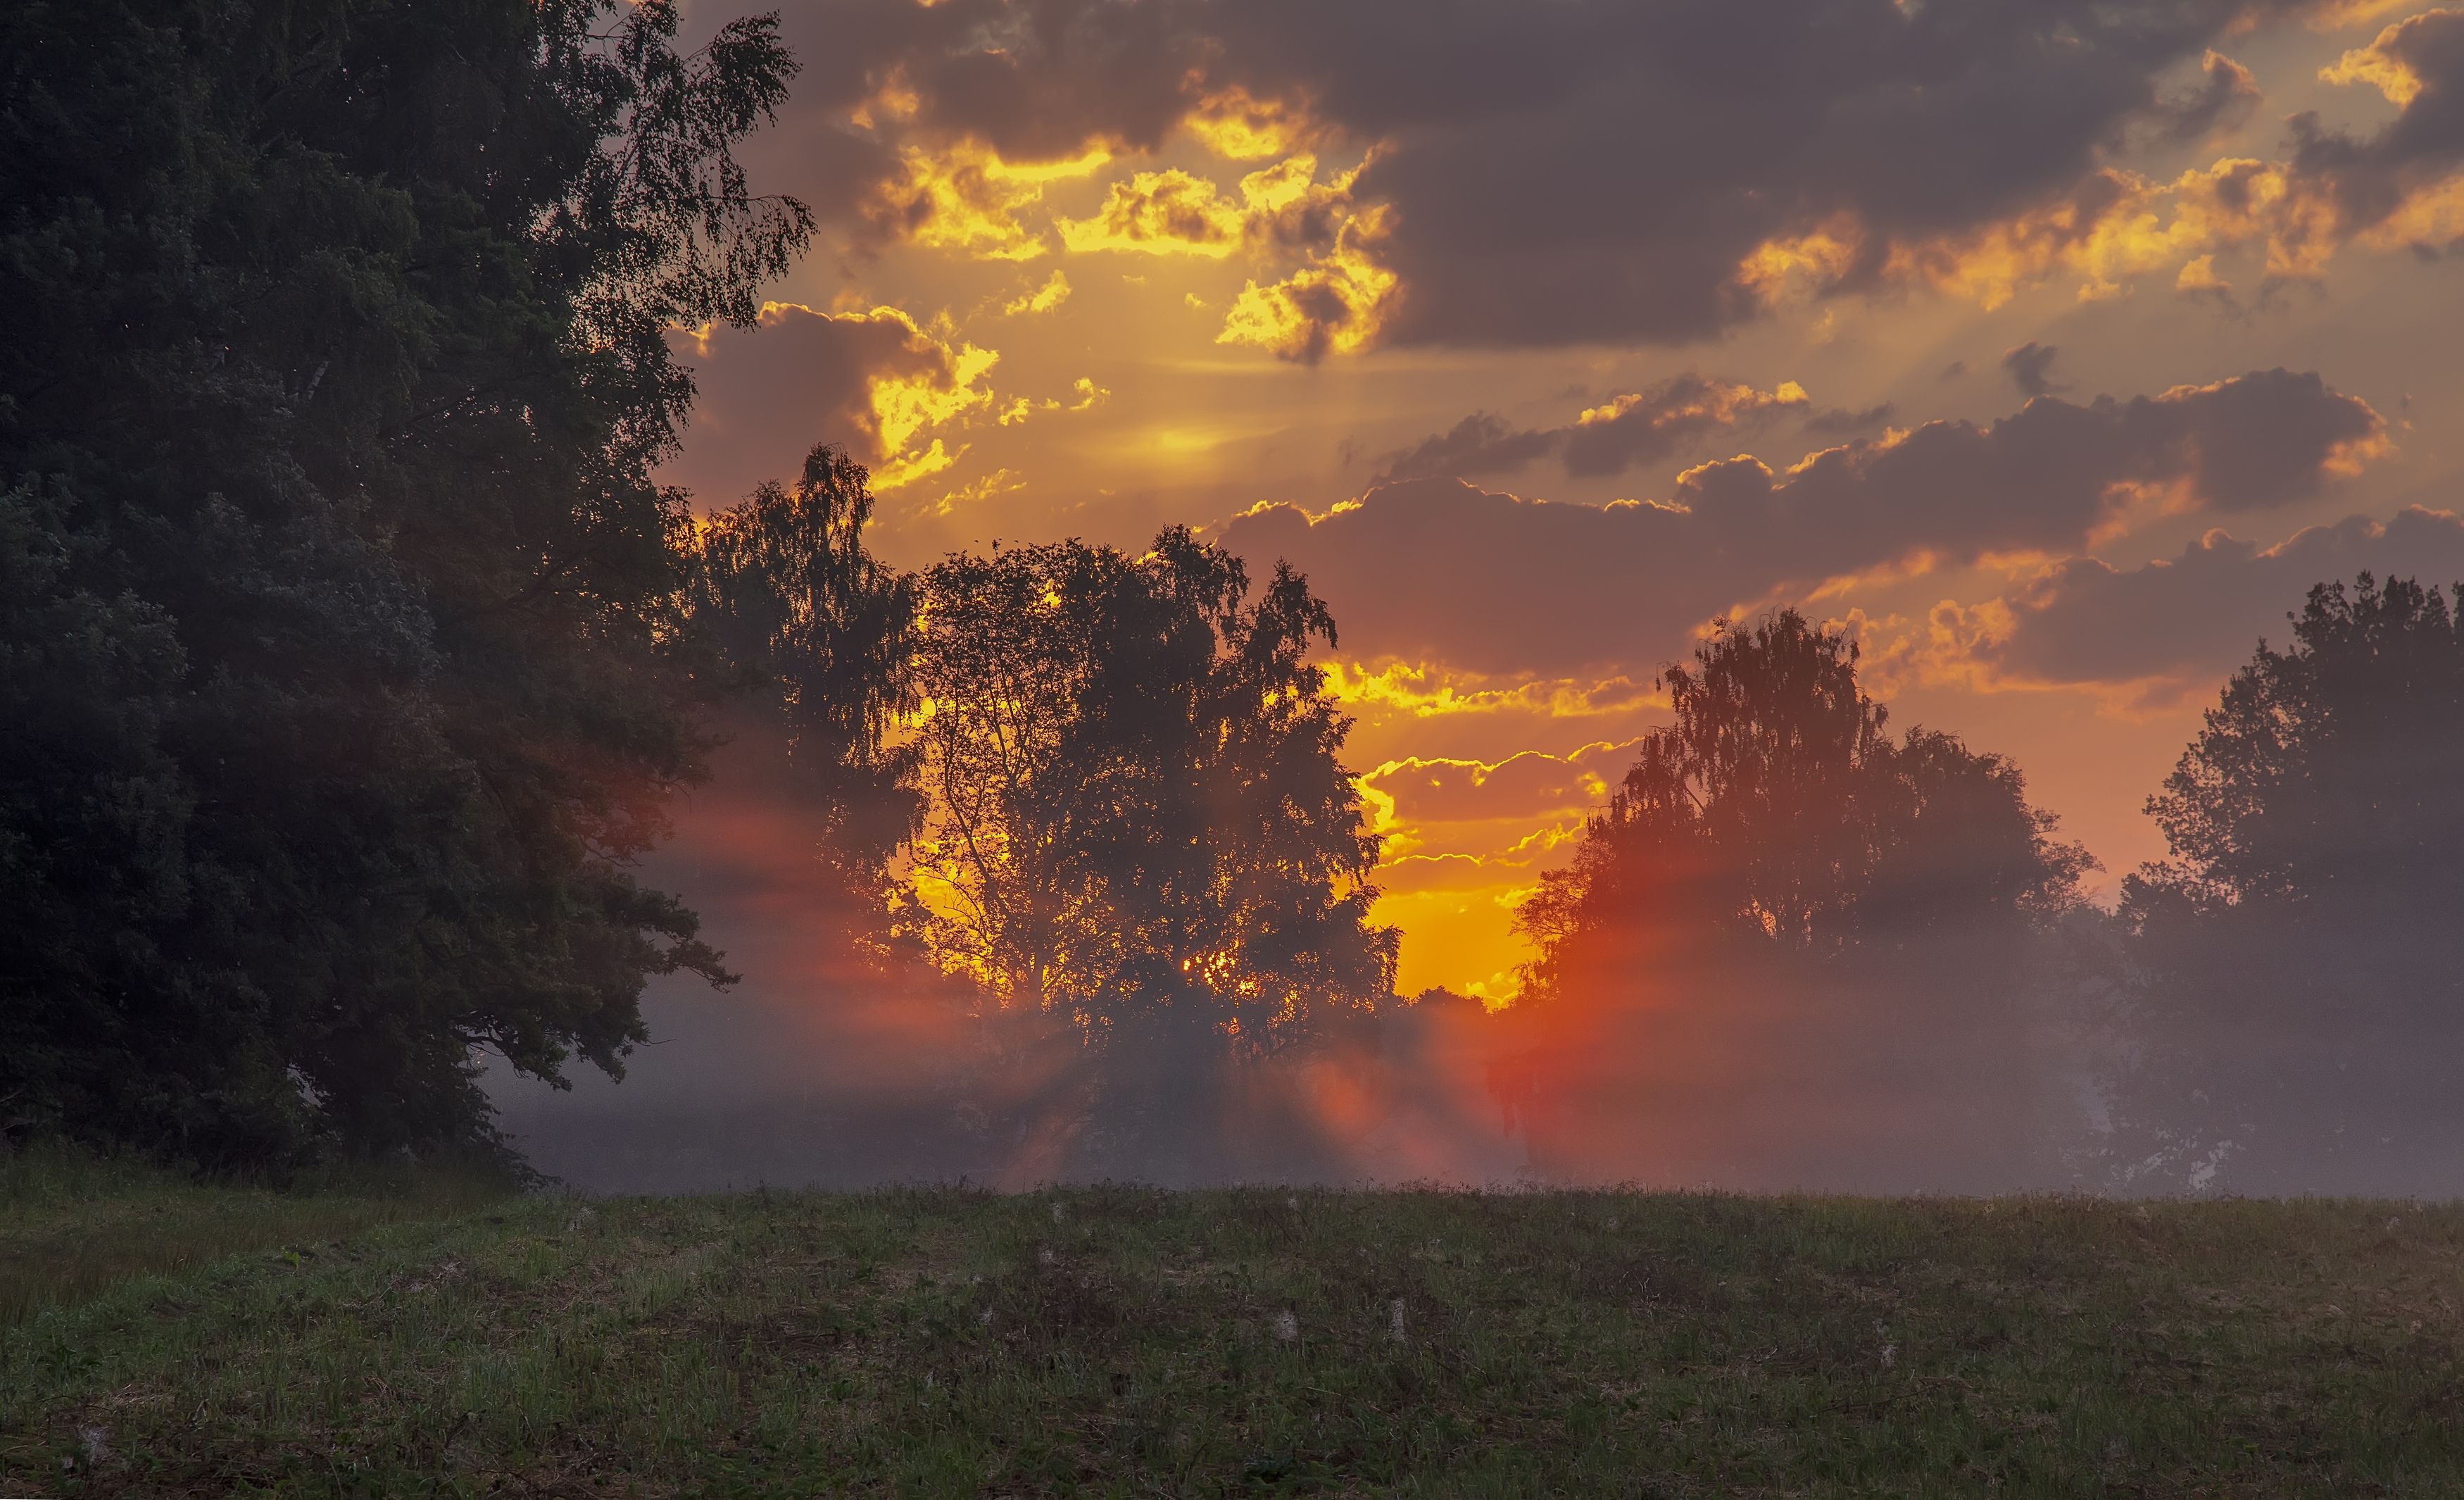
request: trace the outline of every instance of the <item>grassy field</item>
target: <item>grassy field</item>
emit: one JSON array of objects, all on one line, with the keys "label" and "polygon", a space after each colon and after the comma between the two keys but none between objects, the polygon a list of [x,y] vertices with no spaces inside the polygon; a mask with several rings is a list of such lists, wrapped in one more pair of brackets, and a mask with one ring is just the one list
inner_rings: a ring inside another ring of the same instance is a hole
[{"label": "grassy field", "polygon": [[247,1250],[271,1249],[354,1235],[380,1224],[457,1215],[509,1196],[505,1185],[491,1177],[432,1171],[334,1173],[277,1192],[266,1187],[200,1181],[135,1161],[101,1158],[72,1150],[0,1150],[0,1336],[46,1309],[70,1305],[143,1274],[177,1272]]},{"label": "grassy field", "polygon": [[2464,1495],[2464,1209],[2364,1203],[1898,1202],[1675,1195],[1084,1191],[1001,1198],[954,1191],[595,1202],[541,1195],[373,1224],[311,1217],[261,1197],[233,1211],[280,1230],[241,1254],[50,1298],[0,1334],[0,1494],[407,1495],[1200,1494],[1731,1495]]}]

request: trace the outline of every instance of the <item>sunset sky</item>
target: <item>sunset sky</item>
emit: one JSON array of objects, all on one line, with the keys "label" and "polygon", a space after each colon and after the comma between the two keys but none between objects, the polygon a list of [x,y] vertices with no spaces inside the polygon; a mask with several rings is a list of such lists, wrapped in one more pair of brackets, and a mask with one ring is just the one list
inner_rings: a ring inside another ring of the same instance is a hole
[{"label": "sunset sky", "polygon": [[[1652,680],[1716,616],[1793,603],[1859,635],[1869,688],[1893,713],[2010,756],[2115,881],[2163,844],[2141,811],[2224,677],[2319,580],[2365,569],[2463,580],[2464,11],[2373,0],[765,0],[805,67],[781,121],[746,153],[756,188],[806,200],[823,230],[758,328],[677,336],[703,393],[671,479],[718,506],[836,440],[873,466],[879,553],[913,567],[955,549],[1077,536],[1132,546],[1187,521],[1265,570],[1289,558],[1331,604],[1342,635],[1328,662],[1357,721],[1348,754],[1389,837],[1382,915],[1403,927],[1402,990],[1440,983],[1501,999],[1524,957],[1511,911],[1665,713]],[[703,35],[758,0],[688,0],[688,29]]]}]

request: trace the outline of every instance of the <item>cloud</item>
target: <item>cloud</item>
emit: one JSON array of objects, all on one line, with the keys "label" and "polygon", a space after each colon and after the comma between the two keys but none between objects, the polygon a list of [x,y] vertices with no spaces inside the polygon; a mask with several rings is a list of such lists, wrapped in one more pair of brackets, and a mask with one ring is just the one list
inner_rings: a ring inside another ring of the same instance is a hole
[{"label": "cloud", "polygon": [[1792,381],[1771,391],[1685,372],[1640,392],[1622,394],[1580,412],[1571,425],[1548,430],[1517,430],[1494,414],[1481,413],[1464,418],[1446,433],[1433,435],[1381,459],[1381,479],[1514,472],[1544,456],[1556,456],[1570,475],[1585,476],[1622,474],[1643,463],[1667,458],[1710,434],[1751,428],[1779,411],[1807,406],[1806,392]]},{"label": "cloud", "polygon": [[1238,200],[1223,193],[1214,182],[1179,168],[1140,172],[1110,186],[1104,205],[1086,219],[1056,218],[1063,242],[1073,252],[1119,251],[1222,258],[1242,250],[1277,247],[1321,250],[1333,244],[1353,213],[1353,187],[1358,168],[1325,183],[1316,182],[1317,159],[1306,152],[1242,177]]},{"label": "cloud", "polygon": [[2365,138],[2325,129],[2313,112],[2293,117],[2294,170],[2304,196],[2323,203],[2326,212],[2303,225],[2325,238],[2367,237],[2384,244],[2435,242],[2464,235],[2464,183],[2456,175],[2464,161],[2464,11],[2433,10],[2388,26],[2365,48],[2353,50],[2321,74],[2326,82],[2369,84],[2399,107],[2398,117]]},{"label": "cloud", "polygon": [[895,307],[827,314],[797,303],[771,303],[753,329],[715,328],[677,336],[678,357],[692,367],[699,392],[680,453],[662,471],[664,479],[691,488],[709,504],[728,504],[763,481],[790,476],[814,442],[841,442],[875,467],[875,487],[887,488],[948,467],[954,458],[936,432],[990,408],[995,397],[984,381],[999,354],[925,327]]},{"label": "cloud", "polygon": [[1564,430],[1517,429],[1501,416],[1484,412],[1465,416],[1445,433],[1432,434],[1408,448],[1386,453],[1380,460],[1379,480],[1504,473],[1518,471],[1559,447]]},{"label": "cloud", "polygon": [[1526,750],[1491,763],[1474,759],[1411,758],[1388,762],[1361,779],[1383,799],[1395,823],[1417,827],[1437,824],[1520,820],[1527,824],[1541,815],[1589,809],[1606,800],[1609,780],[1620,774],[1638,740],[1600,741],[1563,756]]},{"label": "cloud", "polygon": [[1330,690],[1339,701],[1356,708],[1425,718],[1515,716],[1559,720],[1626,716],[1664,704],[1664,697],[1649,679],[1639,682],[1631,676],[1544,678],[1523,673],[1492,678],[1422,663],[1391,662],[1375,669],[1337,660],[1327,664]]},{"label": "cloud", "polygon": [[2162,682],[2207,684],[2247,660],[2262,635],[2282,647],[2290,637],[2285,615],[2298,610],[2311,585],[2368,571],[2441,585],[2464,580],[2464,518],[2413,506],[2384,522],[2360,517],[2303,530],[2272,548],[2212,530],[2174,557],[2123,569],[2092,558],[2072,558],[2047,567],[2008,597],[1964,605],[1946,600],[1930,613],[1923,635],[1901,640],[1884,654],[1904,659],[1927,677],[1991,688]]},{"label": "cloud", "polygon": [[1002,306],[1002,317],[1013,317],[1045,313],[1061,306],[1073,291],[1065,274],[1056,268],[1043,285],[1030,292],[1023,292]]},{"label": "cloud", "polygon": [[[804,0],[789,19],[823,39],[787,128],[808,142],[833,133],[860,144],[811,149],[813,159],[895,162],[868,201],[874,232],[975,254],[1029,257],[1052,246],[1031,216],[1034,170],[1112,161],[1191,142],[1228,160],[1269,160],[1348,144],[1367,152],[1344,211],[1317,216],[1306,263],[1257,278],[1223,335],[1302,361],[1377,343],[1521,346],[1692,341],[1756,318],[1786,298],[1931,287],[1991,303],[2054,273],[2078,272],[2097,296],[2225,247],[2232,224],[2200,216],[2194,188],[2138,177],[2123,162],[2134,140],[2189,141],[2233,120],[2253,102],[2250,75],[2213,47],[2260,24],[2352,10],[2349,0],[1990,0],[1965,5],[1794,0],[1776,8],[1658,0],[1564,0],[1547,6],[1302,0]],[[1160,165],[1112,185],[1093,241],[1107,249],[1223,246],[1229,224],[1186,166]],[[2375,46],[2422,83],[2408,111],[2440,95],[2432,25],[2416,16]],[[2424,114],[2363,154],[2426,164],[2432,118]],[[2340,169],[2359,191],[2361,163]]]},{"label": "cloud", "polygon": [[938,150],[911,144],[899,153],[899,173],[879,183],[864,207],[864,217],[876,238],[958,252],[982,259],[1024,261],[1045,255],[1051,247],[1021,215],[1039,203],[1050,182],[1091,176],[1111,160],[1111,152],[1098,144],[1074,157],[1049,163],[1013,164],[973,141],[962,141]]},{"label": "cloud", "polygon": [[1988,426],[1947,420],[1816,452],[1784,471],[1747,456],[1689,468],[1661,499],[1593,506],[1489,492],[1461,481],[1426,477],[1384,484],[1321,517],[1287,504],[1258,505],[1222,527],[1224,542],[1258,564],[1289,558],[1335,610],[1346,652],[1372,669],[1389,661],[1437,663],[1474,673],[1568,675],[1671,657],[1688,630],[1714,614],[1808,591],[1839,577],[2006,556],[2076,552],[2121,510],[2152,494],[2172,507],[2228,513],[2259,510],[2316,496],[2384,446],[2384,424],[2372,408],[2308,375],[2274,369],[2145,397],[2079,404],[2048,395]]},{"label": "cloud", "polygon": [[1896,403],[1885,401],[1861,410],[1839,408],[1819,408],[1808,415],[1801,424],[1801,430],[1810,436],[1849,437],[1886,426],[1897,414]]},{"label": "cloud", "polygon": [[2024,396],[2032,398],[2063,388],[2050,379],[2051,366],[2057,353],[2057,347],[2031,341],[2007,351],[2001,361],[2002,368],[2009,374]]},{"label": "cloud", "polygon": [[2254,112],[2263,98],[2255,79],[2247,67],[2211,49],[2202,59],[2202,82],[2189,95],[2161,103],[2155,122],[2161,139],[2173,143],[2191,143],[2218,131],[2239,124]]},{"label": "cloud", "polygon": [[1379,259],[1379,246],[1386,234],[1386,215],[1374,208],[1345,221],[1331,250],[1281,280],[1264,285],[1250,279],[1228,311],[1218,343],[1254,345],[1295,363],[1314,364],[1330,353],[1353,353],[1375,342],[1385,325],[1399,278]]}]

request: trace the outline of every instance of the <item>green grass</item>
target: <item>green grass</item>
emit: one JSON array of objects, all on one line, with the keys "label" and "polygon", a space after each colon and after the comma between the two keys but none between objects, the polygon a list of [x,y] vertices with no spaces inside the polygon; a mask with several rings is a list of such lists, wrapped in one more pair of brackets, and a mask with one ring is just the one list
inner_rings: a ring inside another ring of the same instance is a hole
[{"label": "green grass", "polygon": [[2455,1495],[2464,1492],[2464,1209],[2354,1202],[1884,1202],[1683,1195],[1090,1191],[998,1198],[954,1191],[601,1202],[533,1196],[449,1220],[396,1223],[129,1282],[20,1322],[0,1346],[0,1494],[1065,1495]]},{"label": "green grass", "polygon": [[451,1216],[507,1196],[502,1183],[479,1173],[357,1170],[326,1173],[279,1192],[267,1187],[204,1180],[131,1159],[103,1158],[66,1148],[39,1145],[13,1151],[0,1146],[0,1335],[43,1310],[70,1305],[140,1274],[179,1271],[243,1251],[351,1236],[381,1224]]}]

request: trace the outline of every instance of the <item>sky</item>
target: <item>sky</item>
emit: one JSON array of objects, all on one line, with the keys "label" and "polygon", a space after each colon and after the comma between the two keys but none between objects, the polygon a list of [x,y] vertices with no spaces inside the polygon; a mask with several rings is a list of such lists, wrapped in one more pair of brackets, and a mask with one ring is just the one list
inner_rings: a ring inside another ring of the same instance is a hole
[{"label": "sky", "polygon": [[[1265,573],[1288,559],[1331,605],[1340,634],[1325,664],[1355,721],[1346,754],[1387,842],[1379,915],[1403,929],[1400,984],[1509,998],[1526,956],[1512,914],[1667,713],[1655,679],[1717,620],[1793,605],[1858,638],[1866,686],[1901,727],[1946,729],[2022,768],[2034,798],[2102,861],[2100,893],[2165,848],[2143,810],[2227,677],[2320,581],[2368,569],[2441,583],[2463,579],[2464,10],[2350,0],[776,0],[803,71],[778,121],[742,153],[755,188],[807,202],[821,232],[754,328],[676,333],[701,396],[667,479],[721,507],[836,441],[873,469],[876,552],[911,568],[953,551],[1076,536],[1137,550],[1163,526],[1186,522]],[[688,0],[687,32],[707,36],[745,0]]]}]

